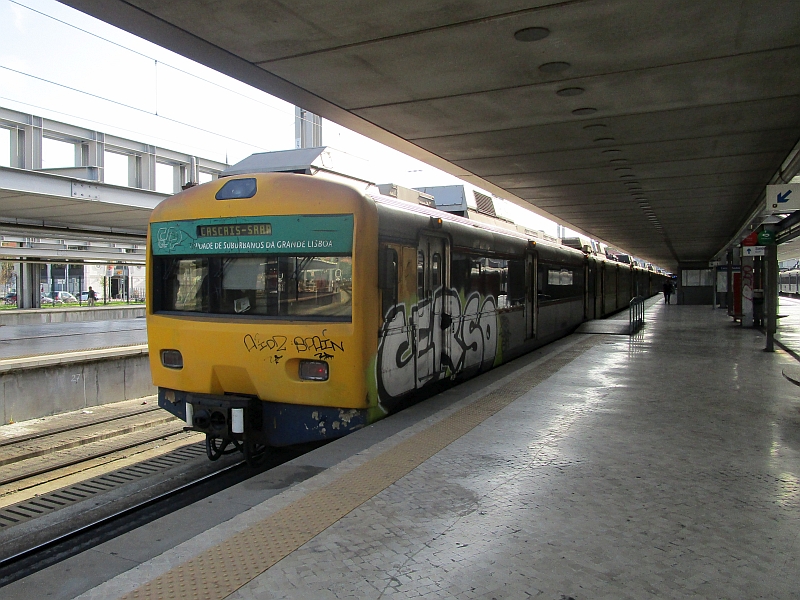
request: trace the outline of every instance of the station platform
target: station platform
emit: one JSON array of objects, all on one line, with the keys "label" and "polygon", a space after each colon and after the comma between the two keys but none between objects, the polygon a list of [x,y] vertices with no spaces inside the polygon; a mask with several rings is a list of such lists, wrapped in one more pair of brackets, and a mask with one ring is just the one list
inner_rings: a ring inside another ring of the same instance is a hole
[{"label": "station platform", "polygon": [[[98,308],[88,309],[62,309],[63,315],[47,317],[49,321],[37,323],[35,319],[44,317],[37,311],[4,311],[26,313],[21,316],[4,314],[5,323],[14,323],[27,318],[27,324],[0,324],[0,418],[3,424],[34,419],[93,406],[148,396],[156,393],[150,377],[146,325],[146,319],[128,315],[145,312],[143,308]],[[105,320],[91,320],[104,315]]]},{"label": "station platform", "polygon": [[331,598],[538,598],[586,600],[632,598],[796,598],[800,587],[800,390],[781,375],[782,368],[796,361],[784,352],[764,353],[764,335],[731,324],[725,312],[702,306],[666,305],[650,302],[645,329],[635,336],[575,334],[234,487],[3,588],[4,600],[38,597],[95,599],[130,598],[308,599]]},{"label": "station platform", "polygon": [[780,296],[778,313],[780,316],[776,333],[774,338],[777,344],[784,350],[792,354],[800,361],[800,298],[796,298],[787,296]]},{"label": "station platform", "polygon": [[146,322],[144,318],[108,319],[110,320],[69,322],[54,322],[42,324],[8,325],[0,327],[0,360],[41,355],[61,354],[95,349],[147,344]]}]

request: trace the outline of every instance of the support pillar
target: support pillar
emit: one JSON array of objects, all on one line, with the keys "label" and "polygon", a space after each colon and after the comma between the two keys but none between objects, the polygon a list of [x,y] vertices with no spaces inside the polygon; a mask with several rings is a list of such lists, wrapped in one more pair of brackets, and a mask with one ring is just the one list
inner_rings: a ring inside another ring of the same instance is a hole
[{"label": "support pillar", "polygon": [[728,250],[726,257],[727,263],[727,268],[726,272],[727,276],[726,289],[726,302],[727,310],[729,315],[733,315],[733,254],[732,250]]},{"label": "support pillar", "polygon": [[18,307],[26,309],[41,307],[40,278],[40,265],[37,263],[17,263],[18,267],[17,276],[17,297]]},{"label": "support pillar", "polygon": [[753,301],[754,297],[755,277],[754,258],[750,256],[741,258],[741,281],[742,309],[742,317],[741,322],[743,327],[754,327],[754,306]]},{"label": "support pillar", "polygon": [[777,330],[778,307],[779,297],[779,267],[777,253],[777,247],[774,243],[766,246],[764,261],[765,270],[764,277],[766,343],[765,351],[770,352],[774,352],[774,336]]},{"label": "support pillar", "polygon": [[295,106],[295,126],[296,148],[303,148],[318,147],[322,145],[322,128],[321,117],[308,111]]}]

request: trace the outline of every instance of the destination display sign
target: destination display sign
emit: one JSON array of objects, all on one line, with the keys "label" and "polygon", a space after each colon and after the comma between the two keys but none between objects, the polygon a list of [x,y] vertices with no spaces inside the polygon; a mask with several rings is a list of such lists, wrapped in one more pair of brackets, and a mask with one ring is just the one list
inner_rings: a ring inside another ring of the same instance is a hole
[{"label": "destination display sign", "polygon": [[215,225],[201,225],[197,227],[197,237],[232,237],[262,235],[268,236],[272,234],[272,230],[271,223],[251,223],[253,224]]},{"label": "destination display sign", "polygon": [[319,215],[315,216],[285,215],[281,216],[237,217],[150,223],[152,251],[154,255],[188,256],[230,254],[278,254],[311,255],[352,254],[354,215]]}]

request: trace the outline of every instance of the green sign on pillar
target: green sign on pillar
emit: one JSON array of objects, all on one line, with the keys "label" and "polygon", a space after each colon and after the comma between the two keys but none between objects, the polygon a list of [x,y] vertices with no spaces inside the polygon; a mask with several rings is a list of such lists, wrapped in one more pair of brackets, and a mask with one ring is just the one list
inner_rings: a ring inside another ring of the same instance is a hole
[{"label": "green sign on pillar", "polygon": [[775,232],[765,230],[758,233],[758,244],[763,246],[767,245],[771,245],[775,244]]}]

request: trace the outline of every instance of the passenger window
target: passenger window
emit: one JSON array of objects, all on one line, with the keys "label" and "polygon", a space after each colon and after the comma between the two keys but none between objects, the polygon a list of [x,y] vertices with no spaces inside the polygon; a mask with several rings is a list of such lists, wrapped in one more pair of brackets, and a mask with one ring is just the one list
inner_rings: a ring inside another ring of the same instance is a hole
[{"label": "passenger window", "polygon": [[471,263],[469,278],[469,292],[479,292],[480,294],[484,294],[484,289],[482,273],[482,263],[483,259],[477,259]]},{"label": "passenger window", "polygon": [[508,303],[511,307],[524,304],[525,300],[525,262],[521,260],[512,260],[508,262]]},{"label": "passenger window", "polygon": [[417,295],[419,301],[424,297],[425,287],[425,257],[422,251],[418,252],[417,265]]},{"label": "passenger window", "polygon": [[399,260],[397,251],[393,248],[387,247],[385,250],[384,261],[380,267],[386,271],[383,275],[384,279],[382,289],[382,306],[383,316],[387,315],[392,306],[396,305],[398,301],[398,288]]},{"label": "passenger window", "polygon": [[434,290],[438,288],[441,284],[441,257],[439,253],[434,253],[431,260],[431,283]]}]

